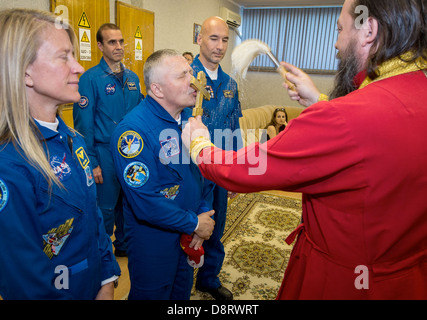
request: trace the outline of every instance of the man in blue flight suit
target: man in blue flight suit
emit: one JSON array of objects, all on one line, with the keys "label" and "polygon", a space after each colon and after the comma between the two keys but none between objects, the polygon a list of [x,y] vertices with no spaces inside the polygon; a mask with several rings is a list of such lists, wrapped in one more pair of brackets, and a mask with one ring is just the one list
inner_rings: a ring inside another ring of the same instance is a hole
[{"label": "man in blue flight suit", "polygon": [[194,272],[180,238],[184,235],[192,235],[192,240],[188,247],[198,250],[202,244],[212,233],[215,222],[211,217],[214,213],[212,209],[212,182],[203,178],[198,168],[190,159],[188,150],[183,148],[181,137],[181,123],[191,117],[191,108],[185,108],[195,105],[196,91],[191,87],[192,69],[181,54],[173,50],[156,51],[148,58],[144,67],[144,78],[148,94],[145,100],[127,115],[114,132],[111,142],[111,147],[117,174],[125,195],[124,200],[125,229],[131,286],[129,299],[145,300],[149,299],[162,300],[186,300],[190,298]]},{"label": "man in blue flight suit", "polygon": [[[201,32],[198,38],[198,43],[200,47],[200,54],[196,56],[192,64],[195,75],[202,71],[206,73],[207,83],[207,89],[211,95],[211,99],[203,102],[204,113],[202,117],[203,123],[208,127],[212,141],[216,146],[220,145],[225,150],[237,150],[243,147],[240,131],[239,119],[242,115],[238,94],[237,83],[228,75],[224,72],[219,64],[227,51],[229,36],[229,28],[225,21],[218,17],[210,17],[203,23]],[[213,208],[215,212],[214,218],[216,222],[214,232],[210,239],[204,243],[205,254],[203,267],[199,269],[196,285],[197,290],[210,293],[216,300],[230,300],[234,297],[229,290],[221,285],[218,275],[222,267],[225,254],[223,245],[220,241],[224,231],[226,218],[228,191],[216,185],[214,189],[214,199]]]},{"label": "man in blue flight suit", "polygon": [[125,68],[121,62],[124,56],[124,41],[120,29],[115,24],[104,24],[99,29],[97,33],[98,48],[102,51],[103,57],[98,65],[90,69],[81,76],[80,80],[79,91],[82,97],[79,103],[74,104],[73,112],[75,129],[83,135],[87,145],[88,155],[92,164],[94,177],[96,183],[98,203],[103,215],[107,233],[111,236],[116,225],[114,246],[116,256],[126,256],[126,250],[123,233],[123,216],[121,188],[114,171],[114,166],[109,147],[112,132],[125,115],[135,107],[143,98],[140,88],[140,82],[137,75],[130,70]]}]

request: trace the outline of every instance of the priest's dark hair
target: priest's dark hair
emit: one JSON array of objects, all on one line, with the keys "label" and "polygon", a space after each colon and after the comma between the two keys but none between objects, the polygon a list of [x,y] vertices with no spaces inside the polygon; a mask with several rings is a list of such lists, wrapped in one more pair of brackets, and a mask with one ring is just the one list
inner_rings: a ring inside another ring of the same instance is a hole
[{"label": "priest's dark hair", "polygon": [[373,80],[379,76],[377,72],[377,67],[387,60],[400,56],[410,51],[415,54],[406,62],[413,62],[421,57],[427,60],[427,0],[355,0],[351,13],[355,19],[357,19],[359,10],[356,10],[357,6],[365,6],[368,10],[368,15],[378,21],[378,35],[375,43],[372,47],[367,69],[368,75]]}]

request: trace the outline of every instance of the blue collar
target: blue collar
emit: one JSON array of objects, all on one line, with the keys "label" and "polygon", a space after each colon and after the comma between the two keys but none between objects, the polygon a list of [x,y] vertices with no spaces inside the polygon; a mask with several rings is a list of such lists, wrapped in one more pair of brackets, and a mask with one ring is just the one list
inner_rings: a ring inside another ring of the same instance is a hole
[{"label": "blue collar", "polygon": [[[205,68],[201,62],[199,58],[200,54],[197,54],[193,61],[192,66],[194,70],[197,74],[198,71],[204,71],[206,75],[207,78],[212,81],[207,73]],[[224,77],[225,74],[222,69],[221,65],[219,65],[218,68],[218,80],[220,80],[221,81]]]},{"label": "blue collar", "polygon": [[[110,75],[114,75],[114,74],[105,60],[104,57],[102,57],[99,64],[104,72],[105,72]],[[125,67],[121,62],[121,67],[123,71],[124,69],[124,74],[126,74],[127,69]]]},{"label": "blue collar", "polygon": [[169,122],[177,124],[177,122],[160,104],[150,96],[148,94],[144,100],[145,104],[146,103],[153,115],[157,116],[157,117]]},{"label": "blue collar", "polygon": [[[141,105],[142,108],[146,108],[150,112],[156,117],[164,121],[178,125],[177,121],[156,101],[150,96],[147,94],[146,98],[143,101],[143,105]],[[192,113],[191,108],[187,108],[182,109],[184,110],[181,113],[181,123],[182,123],[189,120],[188,119],[192,116]]]},{"label": "blue collar", "polygon": [[40,125],[37,121],[34,121],[36,124],[42,136],[43,137],[39,137],[41,141],[42,140],[44,139],[46,140],[50,139],[58,135],[60,131],[63,134],[75,136],[75,134],[71,133],[70,129],[68,127],[64,122],[58,115],[57,118],[59,122],[58,128],[58,132],[56,132],[45,127]]}]

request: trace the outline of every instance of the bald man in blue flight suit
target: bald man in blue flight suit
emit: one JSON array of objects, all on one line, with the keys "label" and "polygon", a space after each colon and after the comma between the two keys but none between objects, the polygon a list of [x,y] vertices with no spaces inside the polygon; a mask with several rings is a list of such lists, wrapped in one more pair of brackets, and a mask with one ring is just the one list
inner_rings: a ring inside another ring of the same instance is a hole
[{"label": "bald man in blue flight suit", "polygon": [[[203,102],[204,113],[201,120],[208,127],[213,144],[225,150],[237,150],[243,147],[240,131],[239,119],[242,115],[238,93],[237,83],[229,75],[224,72],[219,64],[227,51],[229,36],[229,29],[225,21],[218,17],[211,17],[204,22],[198,40],[200,47],[200,54],[196,56],[192,64],[195,76],[201,71],[205,72],[207,80],[207,89],[211,95],[211,99]],[[199,269],[197,277],[196,288],[201,291],[210,293],[216,300],[230,300],[234,297],[229,290],[221,285],[218,275],[222,267],[225,254],[223,245],[220,241],[224,231],[226,218],[228,191],[216,185],[214,189],[214,197],[213,208],[215,212],[214,218],[216,223],[214,231],[210,239],[204,243],[205,253],[205,261],[203,267]],[[215,134],[215,129],[220,129],[219,134]]]},{"label": "bald man in blue flight suit", "polygon": [[103,57],[98,65],[88,70],[80,77],[79,91],[82,97],[79,103],[74,104],[73,116],[75,129],[83,135],[87,146],[88,154],[93,168],[97,191],[98,204],[103,214],[106,230],[111,237],[116,224],[114,247],[116,256],[124,256],[126,252],[123,231],[123,216],[121,188],[114,171],[114,166],[109,147],[112,132],[125,115],[131,111],[143,98],[140,88],[140,82],[138,76],[130,70],[125,68],[121,61],[124,56],[124,41],[120,30],[115,24],[104,24],[99,29],[97,34],[98,48],[103,52]]}]

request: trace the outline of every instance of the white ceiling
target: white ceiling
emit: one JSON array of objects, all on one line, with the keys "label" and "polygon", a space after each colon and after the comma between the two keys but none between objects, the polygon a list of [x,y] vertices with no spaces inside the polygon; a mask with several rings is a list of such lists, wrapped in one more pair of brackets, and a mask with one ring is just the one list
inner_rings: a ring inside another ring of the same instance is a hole
[{"label": "white ceiling", "polygon": [[344,2],[344,0],[230,0],[243,7],[278,7],[301,6],[321,6],[338,5],[342,5]]}]

